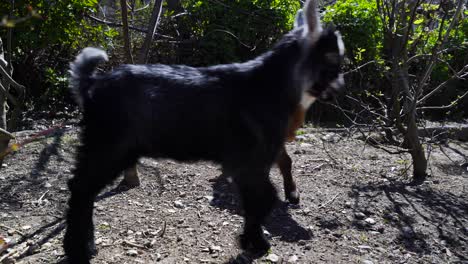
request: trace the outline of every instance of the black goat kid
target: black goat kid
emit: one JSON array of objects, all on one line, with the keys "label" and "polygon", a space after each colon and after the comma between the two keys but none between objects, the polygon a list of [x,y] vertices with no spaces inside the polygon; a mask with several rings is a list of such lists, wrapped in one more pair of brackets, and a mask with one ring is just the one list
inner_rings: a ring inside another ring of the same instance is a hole
[{"label": "black goat kid", "polygon": [[83,109],[83,124],[74,177],[68,182],[71,195],[67,217],[67,228],[64,240],[64,248],[70,263],[88,263],[94,251],[93,203],[97,194],[124,170],[134,165],[139,157],[167,158],[183,161],[209,160],[221,164],[224,172],[230,176],[238,187],[245,214],[244,229],[240,239],[241,248],[262,254],[271,247],[263,235],[261,226],[277,200],[277,193],[269,178],[270,169],[279,154],[286,139],[297,109],[305,111],[316,98],[328,98],[344,84],[339,71],[343,56],[344,48],[339,34],[330,29],[322,30],[318,17],[315,0],[308,0],[304,8],[304,19],[298,19],[298,26],[289,33],[270,51],[253,60],[244,63],[198,68],[183,66],[153,65],[122,65],[111,72],[94,76],[93,71],[99,62],[107,60],[105,51],[93,48],[85,48],[71,65],[71,87]]}]

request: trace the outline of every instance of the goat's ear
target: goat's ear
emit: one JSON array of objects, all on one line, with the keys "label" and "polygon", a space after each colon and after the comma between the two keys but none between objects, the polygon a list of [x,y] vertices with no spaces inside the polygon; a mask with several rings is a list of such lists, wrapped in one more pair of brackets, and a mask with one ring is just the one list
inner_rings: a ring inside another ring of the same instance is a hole
[{"label": "goat's ear", "polygon": [[294,24],[294,28],[300,27],[304,25],[304,14],[302,9],[299,9],[296,14],[296,16]]},{"label": "goat's ear", "polygon": [[307,24],[305,33],[305,37],[309,39],[312,43],[314,43],[318,40],[320,36],[322,31],[322,27],[320,21],[318,10],[317,1],[319,0],[307,0],[304,6],[304,12],[305,20]]}]

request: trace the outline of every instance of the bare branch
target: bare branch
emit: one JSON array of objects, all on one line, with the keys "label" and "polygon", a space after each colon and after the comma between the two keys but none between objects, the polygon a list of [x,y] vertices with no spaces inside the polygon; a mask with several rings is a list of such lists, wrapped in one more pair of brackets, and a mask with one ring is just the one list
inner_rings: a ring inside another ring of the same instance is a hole
[{"label": "bare branch", "polygon": [[16,88],[14,89],[19,89],[24,90],[25,88],[25,87],[19,84],[11,78],[10,74],[7,71],[7,70],[2,67],[0,67],[0,74],[4,79],[2,80]]},{"label": "bare branch", "polygon": [[149,51],[151,44],[152,41],[156,32],[157,27],[159,23],[161,14],[162,14],[162,10],[163,0],[156,0],[155,4],[154,5],[151,17],[149,23],[149,28],[147,33],[146,34],[145,39],[141,48],[140,51],[137,62],[141,64],[146,63]]},{"label": "bare branch", "polygon": [[346,72],[343,75],[345,76],[351,73],[358,71],[362,68],[370,64],[376,63],[377,62],[373,60],[368,62],[367,62],[357,67],[356,68]]},{"label": "bare branch", "polygon": [[0,81],[0,93],[4,94],[11,102],[12,103],[16,106],[20,105],[19,104],[15,97],[10,94],[7,90],[2,84]]},{"label": "bare branch", "polygon": [[468,72],[466,72],[468,69],[468,65],[465,65],[463,68],[449,79],[445,81],[440,84],[430,92],[424,96],[424,97],[417,101],[417,104],[421,104],[423,103],[430,97],[438,91],[446,86],[451,80],[456,79],[462,79],[466,77],[468,77]]},{"label": "bare branch", "polygon": [[444,106],[438,106],[420,107],[417,109],[421,110],[433,110],[438,109],[436,110],[448,109],[453,107],[461,100],[468,95],[468,91],[465,92],[465,93],[452,102],[448,105]]},{"label": "bare branch", "polygon": [[[434,47],[433,52],[433,56],[426,70],[426,72],[420,82],[418,86],[418,90],[421,90],[424,85],[432,72],[437,57],[438,51],[441,46],[446,43],[449,37],[451,31],[457,22],[459,17],[465,1],[463,0],[458,0],[457,8],[453,16],[453,18],[449,26],[446,31],[442,41],[439,41],[439,44]],[[417,97],[420,94],[416,94]]]},{"label": "bare branch", "polygon": [[[84,16],[96,22],[103,24],[105,24],[112,27],[123,27],[123,25],[119,23],[103,20],[93,16],[87,14]],[[145,29],[140,28],[129,25],[129,27],[128,28],[142,33],[146,33],[149,32]],[[155,36],[165,38],[171,40],[175,40],[175,38],[170,36],[157,33],[155,33]]]}]

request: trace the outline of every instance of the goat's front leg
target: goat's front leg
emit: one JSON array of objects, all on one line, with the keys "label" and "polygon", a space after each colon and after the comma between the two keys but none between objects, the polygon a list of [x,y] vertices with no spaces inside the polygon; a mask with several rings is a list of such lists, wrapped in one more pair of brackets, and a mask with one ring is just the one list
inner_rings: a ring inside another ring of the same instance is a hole
[{"label": "goat's front leg", "polygon": [[245,213],[244,220],[244,231],[240,238],[240,244],[242,248],[256,254],[263,254],[267,252],[271,246],[263,234],[262,225],[266,217],[268,216],[277,200],[277,193],[269,178],[269,169],[251,169],[238,171],[233,176],[233,181],[237,184]]},{"label": "goat's front leg", "polygon": [[292,161],[286,150],[284,144],[276,161],[282,175],[285,195],[286,200],[293,204],[299,204],[300,199],[300,195],[295,182],[292,175]]}]

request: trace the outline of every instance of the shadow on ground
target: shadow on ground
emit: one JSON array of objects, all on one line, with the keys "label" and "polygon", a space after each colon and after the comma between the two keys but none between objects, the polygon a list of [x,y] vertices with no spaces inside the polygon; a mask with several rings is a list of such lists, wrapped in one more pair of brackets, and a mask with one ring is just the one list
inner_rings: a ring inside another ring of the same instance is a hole
[{"label": "shadow on ground", "polygon": [[[280,237],[280,240],[290,242],[296,242],[302,240],[308,240],[312,238],[308,230],[303,227],[293,219],[289,212],[289,203],[283,201],[279,201],[272,213],[270,217],[268,217],[265,224],[265,229],[272,235],[270,236]],[[210,204],[219,208],[228,210],[232,213],[239,215],[242,215],[241,208],[239,201],[240,200],[234,187],[234,186],[226,176],[220,174],[220,176],[212,180],[213,195],[213,199]]]},{"label": "shadow on ground", "polygon": [[[467,249],[468,237],[468,196],[458,196],[448,192],[443,192],[435,190],[428,186],[411,186],[400,183],[388,184],[371,184],[353,185],[350,195],[354,200],[354,204],[353,208],[356,210],[372,213],[383,209],[383,217],[386,222],[399,230],[399,234],[395,241],[409,251],[421,254],[432,254],[431,249],[428,245],[435,241],[443,246],[448,251],[456,255],[463,260],[467,260],[468,248]],[[360,228],[363,226],[358,224],[354,226]],[[381,206],[383,201],[385,201],[385,206]],[[358,223],[357,219],[354,223]]]}]

